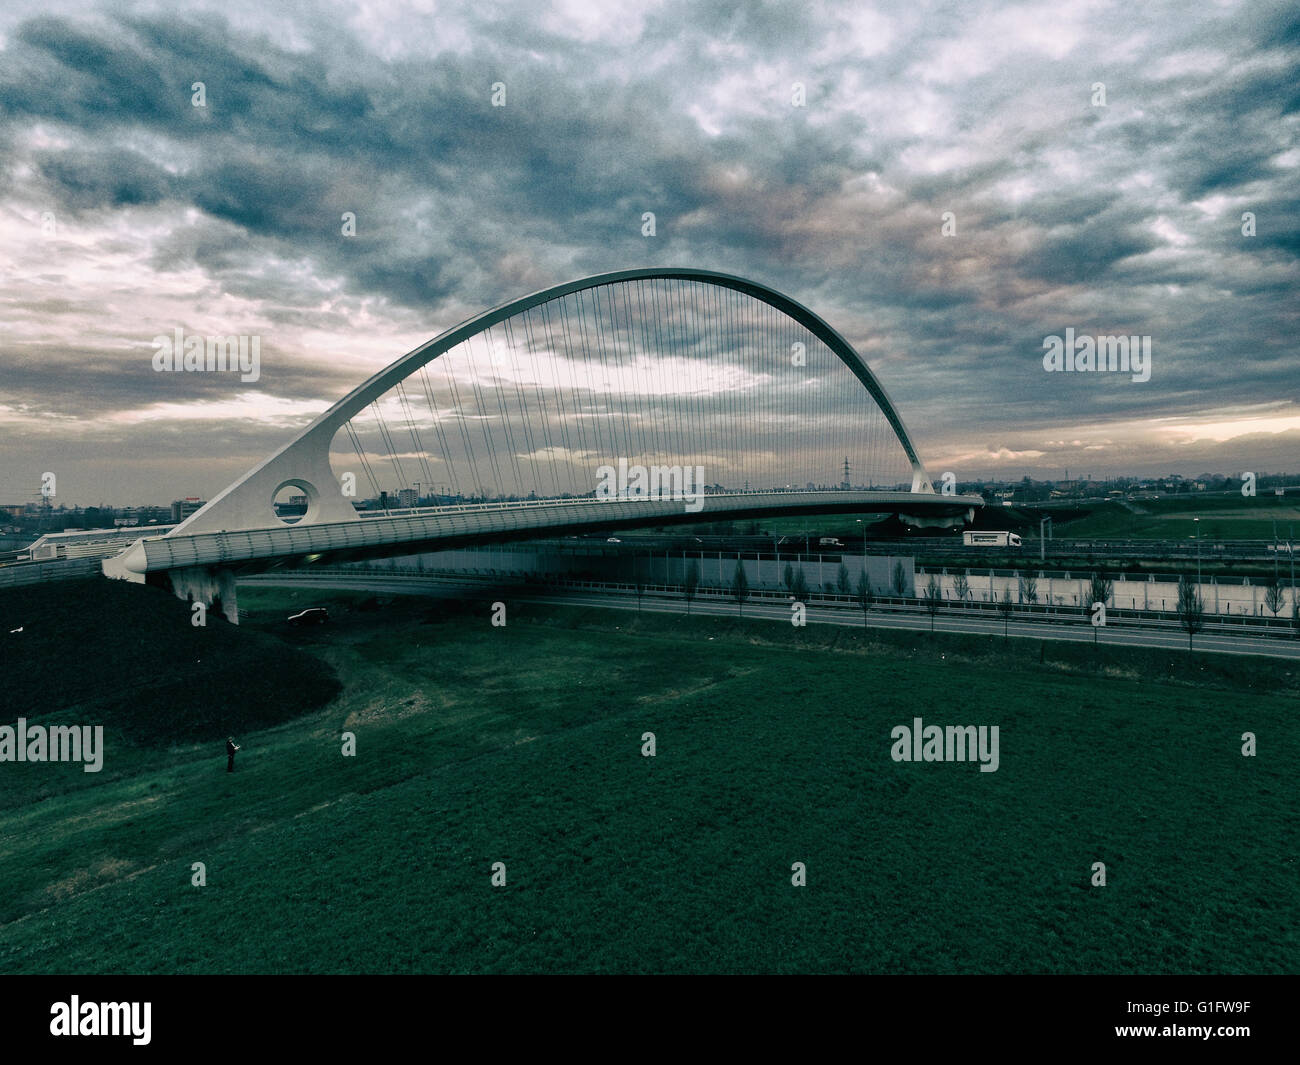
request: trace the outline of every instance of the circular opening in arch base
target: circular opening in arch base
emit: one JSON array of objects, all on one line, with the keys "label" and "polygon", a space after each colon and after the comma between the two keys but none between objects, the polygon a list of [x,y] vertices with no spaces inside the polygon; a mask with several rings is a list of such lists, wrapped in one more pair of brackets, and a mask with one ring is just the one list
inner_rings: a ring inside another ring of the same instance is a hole
[{"label": "circular opening in arch base", "polygon": [[295,524],[310,516],[314,510],[318,495],[313,485],[305,481],[288,481],[279,486],[272,499],[272,509],[279,521],[287,525]]}]

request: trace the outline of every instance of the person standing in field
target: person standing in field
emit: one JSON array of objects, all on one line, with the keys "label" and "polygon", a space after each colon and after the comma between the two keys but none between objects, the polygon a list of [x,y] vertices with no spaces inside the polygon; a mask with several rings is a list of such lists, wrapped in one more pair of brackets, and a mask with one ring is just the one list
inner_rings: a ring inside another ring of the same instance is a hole
[{"label": "person standing in field", "polygon": [[235,744],[232,738],[228,737],[226,748],[228,759],[227,772],[233,772],[234,768],[235,752],[239,750],[240,746]]}]

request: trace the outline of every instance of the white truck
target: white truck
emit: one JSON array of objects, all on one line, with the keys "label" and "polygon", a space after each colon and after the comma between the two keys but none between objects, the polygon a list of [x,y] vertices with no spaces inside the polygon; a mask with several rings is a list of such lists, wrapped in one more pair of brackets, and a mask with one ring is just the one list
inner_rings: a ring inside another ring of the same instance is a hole
[{"label": "white truck", "polygon": [[963,546],[980,547],[1009,547],[1018,548],[1022,546],[1022,541],[1020,535],[1007,531],[964,531],[963,536]]}]

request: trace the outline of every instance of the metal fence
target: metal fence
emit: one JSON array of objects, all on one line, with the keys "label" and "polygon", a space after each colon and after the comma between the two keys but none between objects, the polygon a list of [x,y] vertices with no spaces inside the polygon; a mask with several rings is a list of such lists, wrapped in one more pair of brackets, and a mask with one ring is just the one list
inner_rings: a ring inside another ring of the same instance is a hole
[{"label": "metal fence", "polygon": [[12,587],[99,575],[102,571],[102,558],[94,557],[27,563],[18,563],[0,567],[0,587]]},{"label": "metal fence", "polygon": [[[516,586],[522,590],[582,590],[634,596],[639,592],[636,584],[573,579],[504,572],[432,572],[405,574],[377,566],[365,573],[356,565],[345,569],[322,567],[313,571],[285,571],[242,578],[240,583],[284,584],[326,576],[341,583],[372,584],[376,577],[400,583],[433,582]],[[1279,638],[1300,638],[1289,618],[1272,618],[1244,615],[1239,618],[1205,615],[1201,634],[1268,636]],[[1108,608],[1106,628],[1144,628],[1183,631],[1179,615],[1174,611]],[[1081,607],[1016,603],[1008,619],[1090,627],[1090,616]],[[935,617],[1002,617],[999,603],[941,600]],[[874,596],[869,611],[926,617],[929,611],[923,598]],[[809,606],[862,611],[857,596],[811,591],[804,603]],[[681,585],[644,584],[639,590],[641,596],[682,601],[685,597]],[[699,585],[693,594],[696,601],[737,602],[729,587]],[[791,602],[795,599],[788,591],[749,590],[745,602]]]}]

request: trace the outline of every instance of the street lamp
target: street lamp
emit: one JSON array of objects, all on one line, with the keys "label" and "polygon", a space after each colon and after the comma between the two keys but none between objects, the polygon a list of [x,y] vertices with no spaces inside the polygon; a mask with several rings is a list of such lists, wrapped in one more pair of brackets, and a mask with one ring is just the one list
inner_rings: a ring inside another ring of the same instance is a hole
[{"label": "street lamp", "polygon": [[1288,525],[1288,554],[1290,561],[1290,578],[1292,606],[1293,615],[1297,612],[1296,601],[1295,566],[1295,547],[1293,538],[1294,534],[1293,525]]},{"label": "street lamp", "polygon": [[1193,518],[1196,529],[1197,559],[1197,594],[1200,595],[1201,573],[1200,536],[1199,525],[1199,518]]}]

